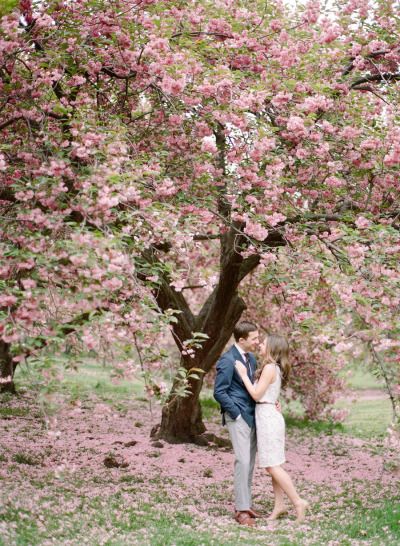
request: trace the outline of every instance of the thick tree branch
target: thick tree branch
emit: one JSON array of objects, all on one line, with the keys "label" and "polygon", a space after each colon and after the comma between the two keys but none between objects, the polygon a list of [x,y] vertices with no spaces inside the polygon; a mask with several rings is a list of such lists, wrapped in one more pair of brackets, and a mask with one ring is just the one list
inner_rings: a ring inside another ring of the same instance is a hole
[{"label": "thick tree branch", "polygon": [[155,248],[151,248],[144,251],[142,254],[141,260],[137,260],[137,275],[140,280],[145,281],[151,272],[151,267],[156,266],[158,275],[160,282],[152,291],[158,305],[160,309],[164,312],[170,309],[180,311],[176,318],[177,322],[172,324],[173,332],[176,343],[180,351],[183,347],[182,343],[191,336],[194,329],[195,318],[182,292],[178,292],[171,284],[171,280],[169,276],[163,269],[163,264],[157,257]]},{"label": "thick tree branch", "polygon": [[318,222],[322,221],[329,222],[335,222],[344,223],[348,225],[354,225],[353,221],[342,217],[341,215],[335,214],[306,214],[302,215],[300,214],[295,216],[287,218],[282,222],[278,225],[297,224],[302,223],[306,224],[309,222]]},{"label": "thick tree branch", "polygon": [[353,81],[351,85],[350,84],[350,89],[354,89],[355,87],[360,85],[364,83],[373,82],[381,82],[388,83],[392,81],[400,80],[400,73],[391,73],[386,72],[386,73],[373,74],[358,78],[357,80]]},{"label": "thick tree branch", "polygon": [[16,122],[24,118],[22,117],[24,116],[20,115],[9,119],[0,124],[0,130],[4,129]]},{"label": "thick tree branch", "polygon": [[[387,50],[379,50],[377,51],[369,54],[364,57],[367,59],[371,59],[379,57],[385,55],[391,51]],[[354,62],[355,58],[353,56],[350,60],[350,62],[341,74],[344,76],[350,73],[354,68]]]},{"label": "thick tree branch", "polygon": [[193,236],[193,240],[196,241],[197,241],[216,240],[221,238],[221,235],[219,234],[196,234]]},{"label": "thick tree branch", "polygon": [[351,89],[355,90],[366,91],[370,92],[387,104],[389,105],[391,104],[382,97],[382,96],[377,93],[373,87],[367,85],[363,86],[364,85],[358,85],[360,86],[355,86]]},{"label": "thick tree branch", "polygon": [[113,78],[117,79],[128,80],[136,77],[137,73],[136,71],[132,71],[125,75],[121,74],[117,74],[113,69],[107,67],[103,67],[100,71],[108,75]]},{"label": "thick tree branch", "polygon": [[248,257],[249,258],[244,259],[241,265],[239,273],[239,282],[240,282],[259,265],[261,258],[262,257],[258,254],[254,254]]},{"label": "thick tree branch", "polygon": [[183,32],[174,33],[176,34],[172,35],[170,39],[174,39],[183,36],[183,35],[191,37],[197,37],[203,35],[207,36],[211,36],[226,39],[230,39],[234,37],[232,36],[234,35],[215,32],[195,31],[189,32],[181,31]]}]

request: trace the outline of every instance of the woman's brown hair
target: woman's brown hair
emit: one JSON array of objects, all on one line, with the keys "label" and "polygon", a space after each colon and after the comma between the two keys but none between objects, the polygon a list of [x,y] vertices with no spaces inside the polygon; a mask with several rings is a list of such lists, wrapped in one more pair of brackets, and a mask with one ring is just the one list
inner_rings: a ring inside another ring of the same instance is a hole
[{"label": "woman's brown hair", "polygon": [[281,335],[271,334],[266,336],[264,341],[266,350],[266,354],[261,357],[261,364],[257,370],[255,376],[258,380],[266,364],[277,363],[281,371],[282,381],[282,386],[286,385],[289,378],[291,367],[289,360],[289,345],[287,339]]}]

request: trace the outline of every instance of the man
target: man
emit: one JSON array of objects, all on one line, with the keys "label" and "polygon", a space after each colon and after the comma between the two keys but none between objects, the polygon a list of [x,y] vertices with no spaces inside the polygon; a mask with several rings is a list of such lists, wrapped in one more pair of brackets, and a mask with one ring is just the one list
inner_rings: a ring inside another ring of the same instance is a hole
[{"label": "man", "polygon": [[235,361],[240,360],[246,365],[249,378],[253,383],[256,366],[256,359],[251,352],[257,348],[259,343],[259,333],[256,325],[250,322],[242,321],[235,326],[233,333],[235,341],[234,345],[220,357],[216,368],[217,372],[215,381],[214,396],[220,405],[223,418],[223,424],[227,424],[235,456],[234,472],[235,520],[240,524],[250,526],[254,525],[254,518],[260,516],[251,508],[251,488],[256,452],[255,403],[247,391],[242,380],[235,369]]}]

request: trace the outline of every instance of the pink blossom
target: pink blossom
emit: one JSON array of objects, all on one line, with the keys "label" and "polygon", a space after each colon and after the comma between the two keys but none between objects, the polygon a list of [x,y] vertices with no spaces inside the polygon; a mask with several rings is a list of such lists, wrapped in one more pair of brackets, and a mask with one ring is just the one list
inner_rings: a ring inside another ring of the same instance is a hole
[{"label": "pink blossom", "polygon": [[4,155],[0,153],[0,171],[5,171],[7,167],[7,166]]},{"label": "pink blossom", "polygon": [[307,97],[304,101],[300,106],[303,111],[308,112],[327,111],[331,109],[333,105],[333,101],[322,95],[314,95],[316,96]]},{"label": "pink blossom", "polygon": [[368,50],[372,53],[379,51],[387,51],[388,47],[386,42],[381,40],[371,40],[368,44]]},{"label": "pink blossom", "polygon": [[330,176],[326,178],[325,183],[330,187],[335,188],[339,188],[343,186],[344,185],[344,181],[335,176]]},{"label": "pink blossom", "polygon": [[310,24],[313,24],[317,22],[321,9],[320,3],[319,0],[310,0],[306,3],[305,8],[306,8],[302,18],[306,22]]},{"label": "pink blossom", "polygon": [[353,44],[350,50],[350,55],[354,57],[360,54],[362,50],[362,48],[361,44],[357,43]]},{"label": "pink blossom", "polygon": [[103,283],[103,286],[107,289],[112,290],[116,290],[120,289],[123,285],[123,283],[120,278],[114,277],[113,278],[105,280]]},{"label": "pink blossom", "polygon": [[169,51],[170,47],[169,41],[167,39],[159,37],[153,37],[148,43],[145,50],[147,54],[151,54],[154,52],[164,52],[164,53]]},{"label": "pink blossom", "polygon": [[212,97],[216,95],[216,87],[205,80],[204,83],[195,87],[196,91],[201,95],[207,97]]},{"label": "pink blossom", "polygon": [[358,243],[354,243],[356,244],[350,245],[348,246],[347,251],[348,255],[351,259],[352,263],[356,266],[360,266],[363,262],[365,257],[365,253],[367,249],[365,246]]},{"label": "pink blossom", "polygon": [[282,22],[278,19],[272,19],[269,23],[271,30],[277,32],[281,30],[282,28]]},{"label": "pink blossom", "polygon": [[266,215],[265,218],[266,221],[269,225],[274,226],[281,222],[283,222],[286,218],[287,217],[283,214],[276,212],[275,212],[271,215]]},{"label": "pink blossom", "polygon": [[202,138],[201,151],[209,153],[217,153],[218,150],[216,145],[215,138],[214,136],[209,136]]},{"label": "pink blossom", "polygon": [[332,124],[325,120],[322,120],[321,124],[320,124],[323,130],[328,133],[330,134],[334,134],[337,130],[337,128],[332,125]]},{"label": "pink blossom", "polygon": [[379,149],[381,145],[381,141],[379,139],[375,138],[368,138],[361,142],[360,148],[366,150],[375,150]]},{"label": "pink blossom", "polygon": [[18,332],[14,331],[6,334],[4,332],[2,335],[2,340],[6,343],[12,344],[17,342],[20,341],[20,335]]},{"label": "pink blossom", "polygon": [[79,75],[75,75],[67,82],[69,86],[73,87],[74,86],[78,86],[82,85],[86,83],[86,79],[82,76]]},{"label": "pink blossom", "polygon": [[216,84],[216,97],[220,103],[229,102],[232,98],[232,81],[229,79],[225,78]]},{"label": "pink blossom", "polygon": [[251,152],[251,156],[254,161],[260,161],[264,157],[266,153],[274,149],[276,145],[276,142],[274,138],[269,138],[265,137],[255,142],[253,151]]},{"label": "pink blossom", "polygon": [[347,342],[347,343],[343,341],[344,342],[340,342],[335,345],[334,350],[337,353],[346,352],[351,350],[353,346],[353,343],[351,342]]},{"label": "pink blossom", "polygon": [[304,159],[310,156],[310,152],[306,149],[300,146],[297,146],[295,156],[299,159]]},{"label": "pink blossom", "polygon": [[179,95],[184,89],[186,85],[186,79],[183,77],[176,79],[166,75],[161,82],[160,86],[164,93],[172,95]]},{"label": "pink blossom", "polygon": [[16,297],[10,294],[0,294],[0,307],[8,307],[13,305],[18,301]]},{"label": "pink blossom", "polygon": [[186,281],[182,279],[180,280],[176,280],[170,283],[170,285],[174,288],[176,292],[181,292],[185,285],[186,285]]},{"label": "pink blossom", "polygon": [[274,253],[270,252],[266,253],[264,253],[262,254],[260,264],[263,266],[268,266],[268,265],[277,261],[277,257]]},{"label": "pink blossom", "polygon": [[389,152],[385,155],[384,160],[385,165],[390,166],[394,166],[400,164],[400,131],[397,127],[392,130],[388,134],[386,139],[389,145]]},{"label": "pink blossom", "polygon": [[55,25],[55,22],[52,17],[51,17],[47,14],[43,13],[38,17],[35,18],[35,27],[38,28],[46,28],[51,27]]},{"label": "pink blossom", "polygon": [[[35,288],[37,286],[36,281],[35,281],[31,279],[22,279],[21,282],[25,290],[30,291],[31,288]],[[31,294],[31,292],[28,293]]]},{"label": "pink blossom", "polygon": [[369,220],[362,216],[359,216],[356,221],[355,223],[359,230],[360,229],[365,229],[370,226],[371,222]]},{"label": "pink blossom", "polygon": [[196,134],[200,137],[210,136],[213,134],[211,128],[207,123],[203,122],[199,122],[195,124],[195,128]]},{"label": "pink blossom", "polygon": [[342,34],[343,30],[337,23],[329,23],[329,24],[325,26],[324,31],[321,37],[321,42],[325,43],[329,43],[333,41],[337,38]]},{"label": "pink blossom", "polygon": [[279,55],[277,55],[278,62],[280,63],[282,67],[286,68],[290,68],[294,66],[299,62],[299,58],[296,54],[296,52],[294,49],[287,47],[283,47],[285,48],[281,48]]},{"label": "pink blossom", "polygon": [[175,184],[174,181],[169,178],[166,178],[156,185],[156,194],[163,197],[166,197],[174,195],[177,193],[178,189]]},{"label": "pink blossom", "polygon": [[15,195],[18,200],[23,201],[27,201],[32,200],[34,196],[34,192],[31,190],[27,190],[29,191],[24,191],[16,192]]},{"label": "pink blossom", "polygon": [[278,92],[271,101],[272,104],[277,107],[280,107],[286,104],[293,99],[293,94],[288,92]]},{"label": "pink blossom", "polygon": [[353,139],[359,136],[361,133],[360,129],[350,126],[345,126],[340,133],[341,137],[345,139]]},{"label": "pink blossom", "polygon": [[304,124],[304,119],[298,116],[293,115],[288,119],[287,123],[287,127],[288,131],[292,132],[296,137],[302,137],[306,136],[308,131],[307,130]]},{"label": "pink blossom", "polygon": [[74,150],[73,155],[78,158],[82,159],[86,159],[89,157],[90,151],[89,149],[84,146],[82,146],[74,144],[75,149]]},{"label": "pink blossom", "polygon": [[367,65],[367,61],[362,57],[363,56],[357,55],[353,61],[353,65],[355,69],[361,70],[365,69]]},{"label": "pink blossom", "polygon": [[74,264],[76,266],[81,266],[86,265],[87,261],[87,257],[83,255],[79,255],[75,254],[70,256],[69,259],[73,265]]},{"label": "pink blossom", "polygon": [[253,221],[247,220],[246,225],[244,229],[244,232],[248,235],[260,241],[264,240],[268,235],[268,229],[265,228],[258,223]]},{"label": "pink blossom", "polygon": [[222,19],[211,19],[208,24],[208,32],[213,33],[228,35],[232,35],[232,28],[231,26],[226,20]]}]

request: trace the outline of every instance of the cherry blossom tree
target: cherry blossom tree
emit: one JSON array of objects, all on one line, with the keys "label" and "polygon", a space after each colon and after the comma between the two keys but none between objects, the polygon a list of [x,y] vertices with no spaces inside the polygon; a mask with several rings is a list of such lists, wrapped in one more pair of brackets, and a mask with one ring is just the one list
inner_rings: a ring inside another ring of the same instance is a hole
[{"label": "cherry blossom tree", "polygon": [[[286,327],[295,343],[298,374],[293,385],[301,393],[315,391],[314,399],[302,396],[312,415],[318,414],[317,395],[327,403],[338,384],[328,367],[322,365],[323,354],[333,343],[329,321],[346,315],[335,310],[339,300],[352,307],[352,326],[356,331],[370,329],[370,348],[388,350],[398,360],[398,332],[390,315],[398,306],[398,273],[394,265],[399,252],[398,217],[400,142],[397,114],[399,45],[395,1],[340,0],[327,11],[315,0],[295,7],[279,2],[240,1],[192,2],[146,0],[53,2],[34,3],[22,0],[19,11],[3,17],[0,53],[2,143],[0,148],[2,237],[1,353],[3,378],[32,347],[64,340],[73,331],[89,328],[93,320],[105,321],[104,335],[111,340],[117,331],[128,340],[147,333],[149,312],[155,311],[163,324],[169,324],[181,356],[178,373],[165,405],[157,434],[170,440],[192,440],[204,431],[199,400],[204,375],[211,370],[246,307],[244,292],[254,311],[274,300],[274,319],[259,319],[267,328],[291,315]],[[391,282],[379,293],[382,275]],[[312,374],[314,357],[319,359],[318,374]],[[334,282],[338,269],[346,280]],[[261,276],[249,276],[261,265]],[[183,380],[187,396],[180,396]],[[392,331],[383,341],[389,323]]]},{"label": "cherry blossom tree", "polygon": [[[330,247],[329,241],[319,235],[316,241],[291,249],[287,248],[266,267],[263,263],[244,284],[242,291],[248,305],[247,316],[259,324],[261,329],[267,331],[282,331],[289,336],[292,344],[294,373],[289,398],[300,398],[307,416],[314,419],[328,416],[338,418],[338,411],[332,408],[336,393],[342,388],[339,372],[351,362],[363,360],[365,372],[368,368],[384,380],[384,384],[392,404],[394,423],[399,421],[399,398],[398,393],[399,375],[398,356],[399,342],[397,314],[399,302],[399,280],[396,271],[398,244],[398,231],[364,220],[362,244],[360,231],[347,228],[345,231],[336,229],[334,246]],[[259,289],[258,295],[253,289],[254,284]]]}]

